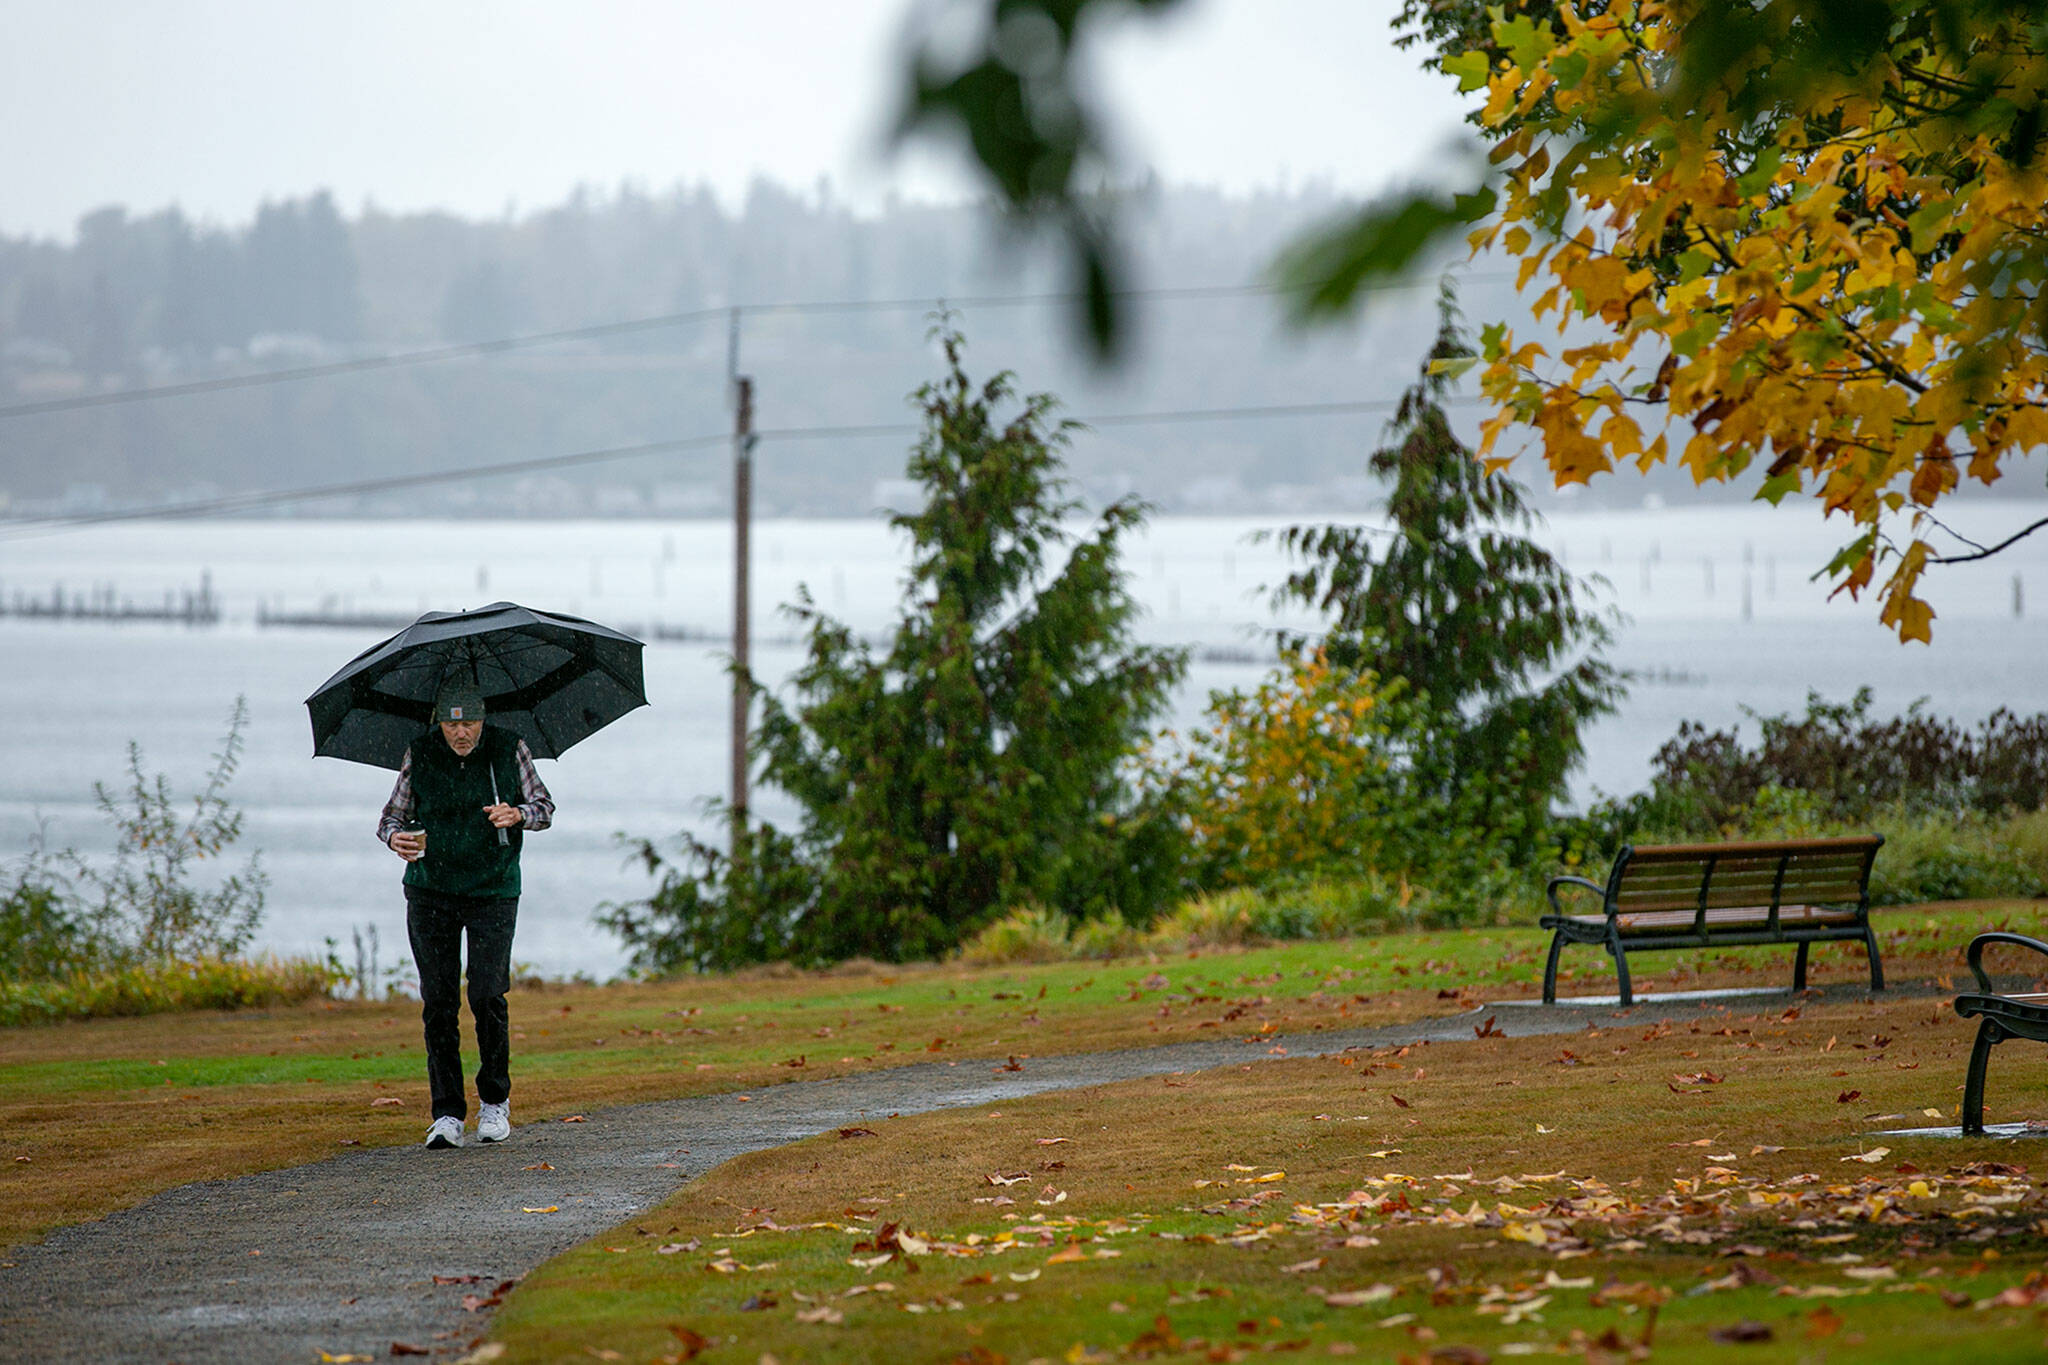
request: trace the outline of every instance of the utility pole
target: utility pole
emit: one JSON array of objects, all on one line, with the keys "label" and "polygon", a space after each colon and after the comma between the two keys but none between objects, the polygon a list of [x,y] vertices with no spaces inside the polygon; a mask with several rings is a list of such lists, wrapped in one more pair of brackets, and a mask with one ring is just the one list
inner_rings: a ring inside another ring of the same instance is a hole
[{"label": "utility pole", "polygon": [[748,813],[748,743],[750,703],[750,565],[751,455],[754,444],[752,379],[747,376],[735,376],[734,483],[734,576],[731,771],[732,864],[736,872],[743,863]]}]

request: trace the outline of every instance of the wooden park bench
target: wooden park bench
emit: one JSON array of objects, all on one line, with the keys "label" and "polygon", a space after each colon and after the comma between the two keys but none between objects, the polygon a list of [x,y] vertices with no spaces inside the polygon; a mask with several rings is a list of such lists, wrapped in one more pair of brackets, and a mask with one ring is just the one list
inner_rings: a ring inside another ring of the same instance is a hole
[{"label": "wooden park bench", "polygon": [[2048,993],[1999,993],[1982,965],[1983,951],[1991,944],[2006,943],[2027,947],[2048,956],[2048,943],[2010,932],[1989,932],[1978,935],[1968,947],[1967,962],[1979,985],[1979,992],[1958,995],[1953,1006],[1958,1017],[1980,1016],[1980,1023],[1967,1071],[1962,1110],[1962,1131],[1967,1135],[1984,1135],[1983,1106],[1985,1072],[1992,1047],[2012,1036],[2048,1044]]},{"label": "wooden park bench", "polygon": [[[1865,944],[1873,991],[1884,986],[1878,947],[1868,921],[1868,881],[1882,835],[1846,837],[1632,847],[1620,850],[1604,886],[1580,876],[1553,876],[1545,890],[1553,911],[1539,922],[1554,933],[1543,983],[1543,1003],[1555,1003],[1558,960],[1566,943],[1604,946],[1615,961],[1622,1005],[1634,1003],[1627,951],[1796,943],[1793,990],[1805,989],[1809,945],[1815,942],[1856,940]],[[1558,901],[1560,888],[1587,889],[1603,897],[1598,914],[1570,914]]]}]

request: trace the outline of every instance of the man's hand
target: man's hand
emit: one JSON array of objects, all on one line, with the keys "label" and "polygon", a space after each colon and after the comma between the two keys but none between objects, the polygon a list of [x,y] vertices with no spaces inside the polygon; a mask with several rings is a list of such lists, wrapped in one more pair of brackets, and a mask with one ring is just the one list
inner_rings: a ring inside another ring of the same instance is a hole
[{"label": "man's hand", "polygon": [[416,861],[424,855],[425,837],[424,831],[416,830],[401,830],[393,834],[388,845],[406,862]]},{"label": "man's hand", "polygon": [[504,802],[483,808],[491,824],[500,829],[507,829],[521,826],[524,822],[524,816],[518,807]]}]

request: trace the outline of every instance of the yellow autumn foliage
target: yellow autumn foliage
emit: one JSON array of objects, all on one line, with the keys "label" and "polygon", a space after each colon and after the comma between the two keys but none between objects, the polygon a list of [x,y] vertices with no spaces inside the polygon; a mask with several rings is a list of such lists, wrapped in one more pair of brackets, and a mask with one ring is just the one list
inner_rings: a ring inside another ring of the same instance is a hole
[{"label": "yellow autumn foliage", "polygon": [[1222,885],[1257,885],[1332,869],[1357,873],[1372,865],[1391,791],[1392,747],[1385,713],[1393,691],[1372,673],[1338,669],[1320,651],[1295,653],[1251,692],[1215,693],[1203,722],[1186,737],[1180,763],[1173,771],[1176,802],[1195,856]]},{"label": "yellow autumn foliage", "polygon": [[[1719,81],[1674,94],[1687,28],[1715,15],[1716,0],[1508,4],[1492,15],[1484,115],[1505,180],[1499,210],[1470,240],[1515,257],[1539,318],[1572,346],[1488,329],[1481,386],[1505,418],[1533,428],[1559,485],[1679,450],[1696,482],[1751,480],[1760,499],[1803,493],[1849,524],[1849,543],[1826,571],[1852,597],[1874,586],[1883,622],[1906,640],[1929,640],[1933,613],[1918,591],[1936,555],[1934,508],[1966,478],[1989,485],[2012,458],[2048,441],[2048,355],[2040,303],[2048,275],[2048,180],[2016,109],[2048,87],[2048,62],[2034,29],[1991,6],[1951,6],[1944,12],[1974,26],[1962,43],[1933,23],[1898,21],[1874,59],[1802,67],[1798,83],[1777,82],[1761,110],[1740,98],[1773,60],[1768,46],[1739,55]],[[1743,21],[1784,23],[1787,44],[1801,40],[1809,7],[1774,0],[1744,10]],[[1478,89],[1475,54],[1446,53],[1445,68]],[[1493,456],[1509,422],[1487,422],[1480,454]]]}]

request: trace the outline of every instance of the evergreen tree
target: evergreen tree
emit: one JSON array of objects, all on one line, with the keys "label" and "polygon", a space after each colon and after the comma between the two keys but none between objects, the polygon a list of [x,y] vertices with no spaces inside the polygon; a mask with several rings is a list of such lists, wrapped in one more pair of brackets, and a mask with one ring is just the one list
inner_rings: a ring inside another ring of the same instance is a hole
[{"label": "evergreen tree", "polygon": [[1276,605],[1303,605],[1330,615],[1324,635],[1283,637],[1284,646],[1318,645],[1332,664],[1406,680],[1429,717],[1412,759],[1449,796],[1482,786],[1495,792],[1494,822],[1541,821],[1583,755],[1582,727],[1613,709],[1623,693],[1621,678],[1603,658],[1613,616],[1583,604],[1584,586],[1526,534],[1537,522],[1516,482],[1478,461],[1452,430],[1441,405],[1449,380],[1473,355],[1463,339],[1449,288],[1440,303],[1440,330],[1417,382],[1403,394],[1393,425],[1395,440],[1369,457],[1369,472],[1392,486],[1386,504],[1392,535],[1357,525],[1298,525],[1278,533],[1278,542],[1304,562],[1272,593]]},{"label": "evergreen tree", "polygon": [[912,546],[900,620],[881,653],[804,598],[792,610],[809,639],[787,701],[768,697],[754,745],[764,779],[790,793],[804,809],[800,831],[755,830],[738,867],[698,843],[647,903],[612,910],[604,921],[629,942],[641,967],[717,966],[764,956],[823,962],[859,955],[898,960],[939,955],[1003,911],[1029,901],[1081,917],[1115,908],[1135,916],[1152,911],[1174,873],[1171,823],[1137,813],[1126,771],[1185,668],[1182,652],[1135,646],[1130,630],[1138,608],[1124,587],[1120,540],[1143,522],[1142,507],[1126,500],[1106,509],[1089,535],[1070,529],[1061,458],[1071,424],[1054,420],[1055,399],[1041,393],[1018,400],[1007,372],[977,386],[962,369],[963,338],[941,323],[946,375],[916,392],[925,428],[906,470],[924,489],[924,506],[891,519]]}]

